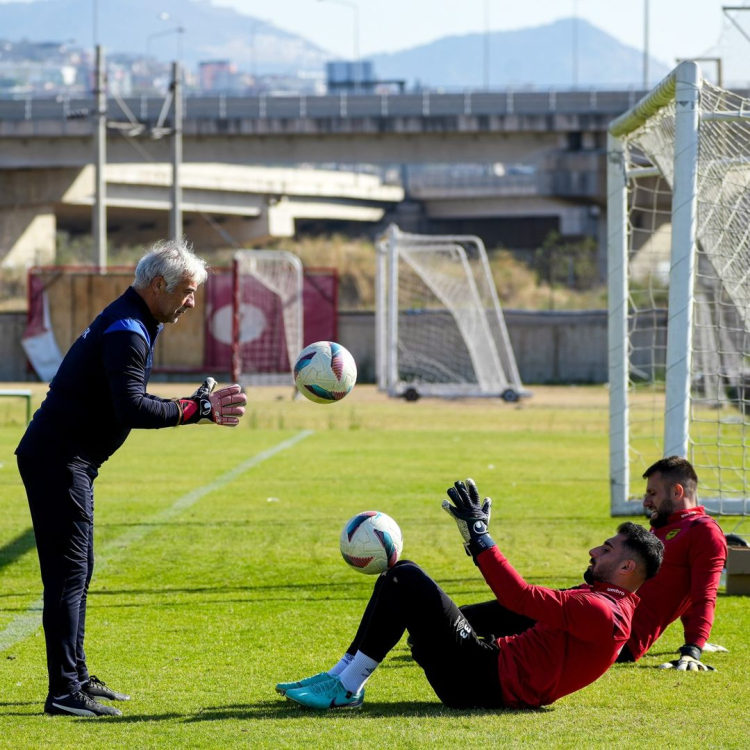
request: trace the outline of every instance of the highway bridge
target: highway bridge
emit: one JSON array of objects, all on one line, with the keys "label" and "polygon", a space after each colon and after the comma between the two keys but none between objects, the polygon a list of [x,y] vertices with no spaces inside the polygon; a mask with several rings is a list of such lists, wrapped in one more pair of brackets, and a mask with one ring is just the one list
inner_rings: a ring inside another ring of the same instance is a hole
[{"label": "highway bridge", "polygon": [[[509,241],[537,242],[535,232],[555,228],[565,235],[602,234],[606,184],[604,159],[607,123],[638,101],[641,91],[529,91],[312,96],[190,97],[183,99],[183,158],[189,179],[182,210],[232,224],[240,243],[293,233],[295,221],[307,217],[374,222],[405,198],[421,218],[442,224],[506,220],[516,228]],[[55,228],[85,229],[93,193],[91,173],[96,108],[93,99],[0,99],[0,261],[5,265],[44,260],[53,251]],[[171,112],[160,98],[141,97],[108,101],[108,215],[121,241],[140,242],[150,233],[165,234],[170,153]],[[381,177],[342,178],[340,165],[351,165],[350,175],[361,174],[360,164],[381,169]],[[434,180],[426,166],[454,164],[453,175],[464,179]],[[269,188],[280,180],[241,169],[286,170],[283,190]],[[200,240],[226,247],[226,237],[212,227]],[[460,167],[474,164],[502,168],[477,179],[477,171]],[[229,174],[227,165],[232,166],[232,189],[221,189],[222,173]],[[187,218],[187,236],[205,223]],[[521,175],[505,168],[508,164],[524,167]],[[324,175],[318,180],[307,173],[312,168]],[[292,186],[297,178],[303,186],[296,194]],[[360,189],[367,178],[369,196]]]}]

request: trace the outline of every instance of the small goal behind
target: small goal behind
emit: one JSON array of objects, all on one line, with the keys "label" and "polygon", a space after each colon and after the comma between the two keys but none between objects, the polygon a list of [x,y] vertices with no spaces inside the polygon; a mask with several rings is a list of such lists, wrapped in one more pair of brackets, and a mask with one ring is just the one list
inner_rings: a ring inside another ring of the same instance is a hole
[{"label": "small goal behind", "polygon": [[415,400],[422,396],[452,398],[485,396],[514,401],[527,394],[522,386],[484,245],[480,239],[473,236],[407,234],[393,224],[378,244],[376,335],[378,387],[390,395]]}]

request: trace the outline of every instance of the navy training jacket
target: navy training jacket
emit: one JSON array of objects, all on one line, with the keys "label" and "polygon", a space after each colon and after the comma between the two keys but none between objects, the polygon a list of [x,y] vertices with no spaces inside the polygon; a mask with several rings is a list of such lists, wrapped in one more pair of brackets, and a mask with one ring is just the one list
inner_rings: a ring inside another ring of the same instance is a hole
[{"label": "navy training jacket", "polygon": [[152,367],[155,341],[163,326],[155,320],[142,297],[131,286],[123,295],[106,307],[72,345],[51,382],[45,399],[35,414],[16,450],[20,455],[44,455],[65,460],[78,459],[98,468],[123,444],[132,429],[156,429],[177,425],[180,411],[175,402],[145,393]]}]

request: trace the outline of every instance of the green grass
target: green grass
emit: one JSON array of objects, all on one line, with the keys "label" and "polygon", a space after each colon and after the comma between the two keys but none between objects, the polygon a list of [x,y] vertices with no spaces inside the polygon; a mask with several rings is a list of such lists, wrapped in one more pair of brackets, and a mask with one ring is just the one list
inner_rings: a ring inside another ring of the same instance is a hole
[{"label": "green grass", "polygon": [[[404,403],[385,399],[368,387],[358,387],[346,401],[327,407],[287,399],[289,390],[256,392],[244,424],[236,430],[201,427],[137,432],[102,470],[96,486],[96,546],[98,563],[89,600],[86,655],[93,672],[134,697],[119,720],[60,719],[40,714],[47,687],[43,637],[40,630],[0,653],[0,747],[260,748],[487,747],[528,745],[535,747],[744,747],[750,691],[746,683],[750,598],[720,596],[712,639],[731,651],[706,657],[720,670],[712,674],[675,674],[654,669],[682,643],[681,629],[673,625],[641,664],[616,666],[594,684],[539,711],[451,711],[442,707],[401,643],[368,683],[365,708],[355,713],[312,714],[283,701],[272,691],[275,682],[304,676],[334,664],[349,643],[374,581],[345,567],[337,550],[342,523],[357,511],[376,507],[397,519],[405,535],[405,555],[420,562],[460,604],[489,598],[489,590],[462,549],[455,526],[439,507],[446,487],[455,479],[470,476],[494,499],[492,534],[519,571],[531,582],[564,587],[580,582],[589,548],[611,534],[619,520],[608,517],[606,392],[603,388],[541,389],[521,407],[486,401]],[[12,453],[22,431],[22,404],[0,403],[0,631],[38,600],[41,588],[25,498]],[[252,458],[304,430],[315,433],[222,484],[221,477]],[[179,512],[174,503],[213,482],[216,487]],[[189,389],[163,386],[154,391],[173,396]]]}]

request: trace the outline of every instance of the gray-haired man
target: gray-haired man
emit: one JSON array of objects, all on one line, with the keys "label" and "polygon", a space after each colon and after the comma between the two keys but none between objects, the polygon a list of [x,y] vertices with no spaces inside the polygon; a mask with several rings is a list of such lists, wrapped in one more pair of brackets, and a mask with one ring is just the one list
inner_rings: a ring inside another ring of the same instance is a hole
[{"label": "gray-haired man", "polygon": [[164,323],[174,323],[195,305],[195,293],[207,275],[205,264],[184,241],[159,242],[138,262],[133,285],[100,313],[72,345],[51,382],[47,396],[26,431],[16,451],[19,470],[26,489],[35,534],[44,590],[43,622],[46,641],[49,691],[44,710],[49,714],[95,716],[120,715],[120,711],[96,699],[129,700],[127,695],[114,691],[88,672],[83,648],[87,593],[93,570],[93,483],[102,464],[123,444],[132,428],[155,429],[207,421],[228,426],[237,425],[247,399],[237,384],[213,393],[215,382],[210,378],[192,396],[177,400],[163,399],[146,393],[156,339]]}]

